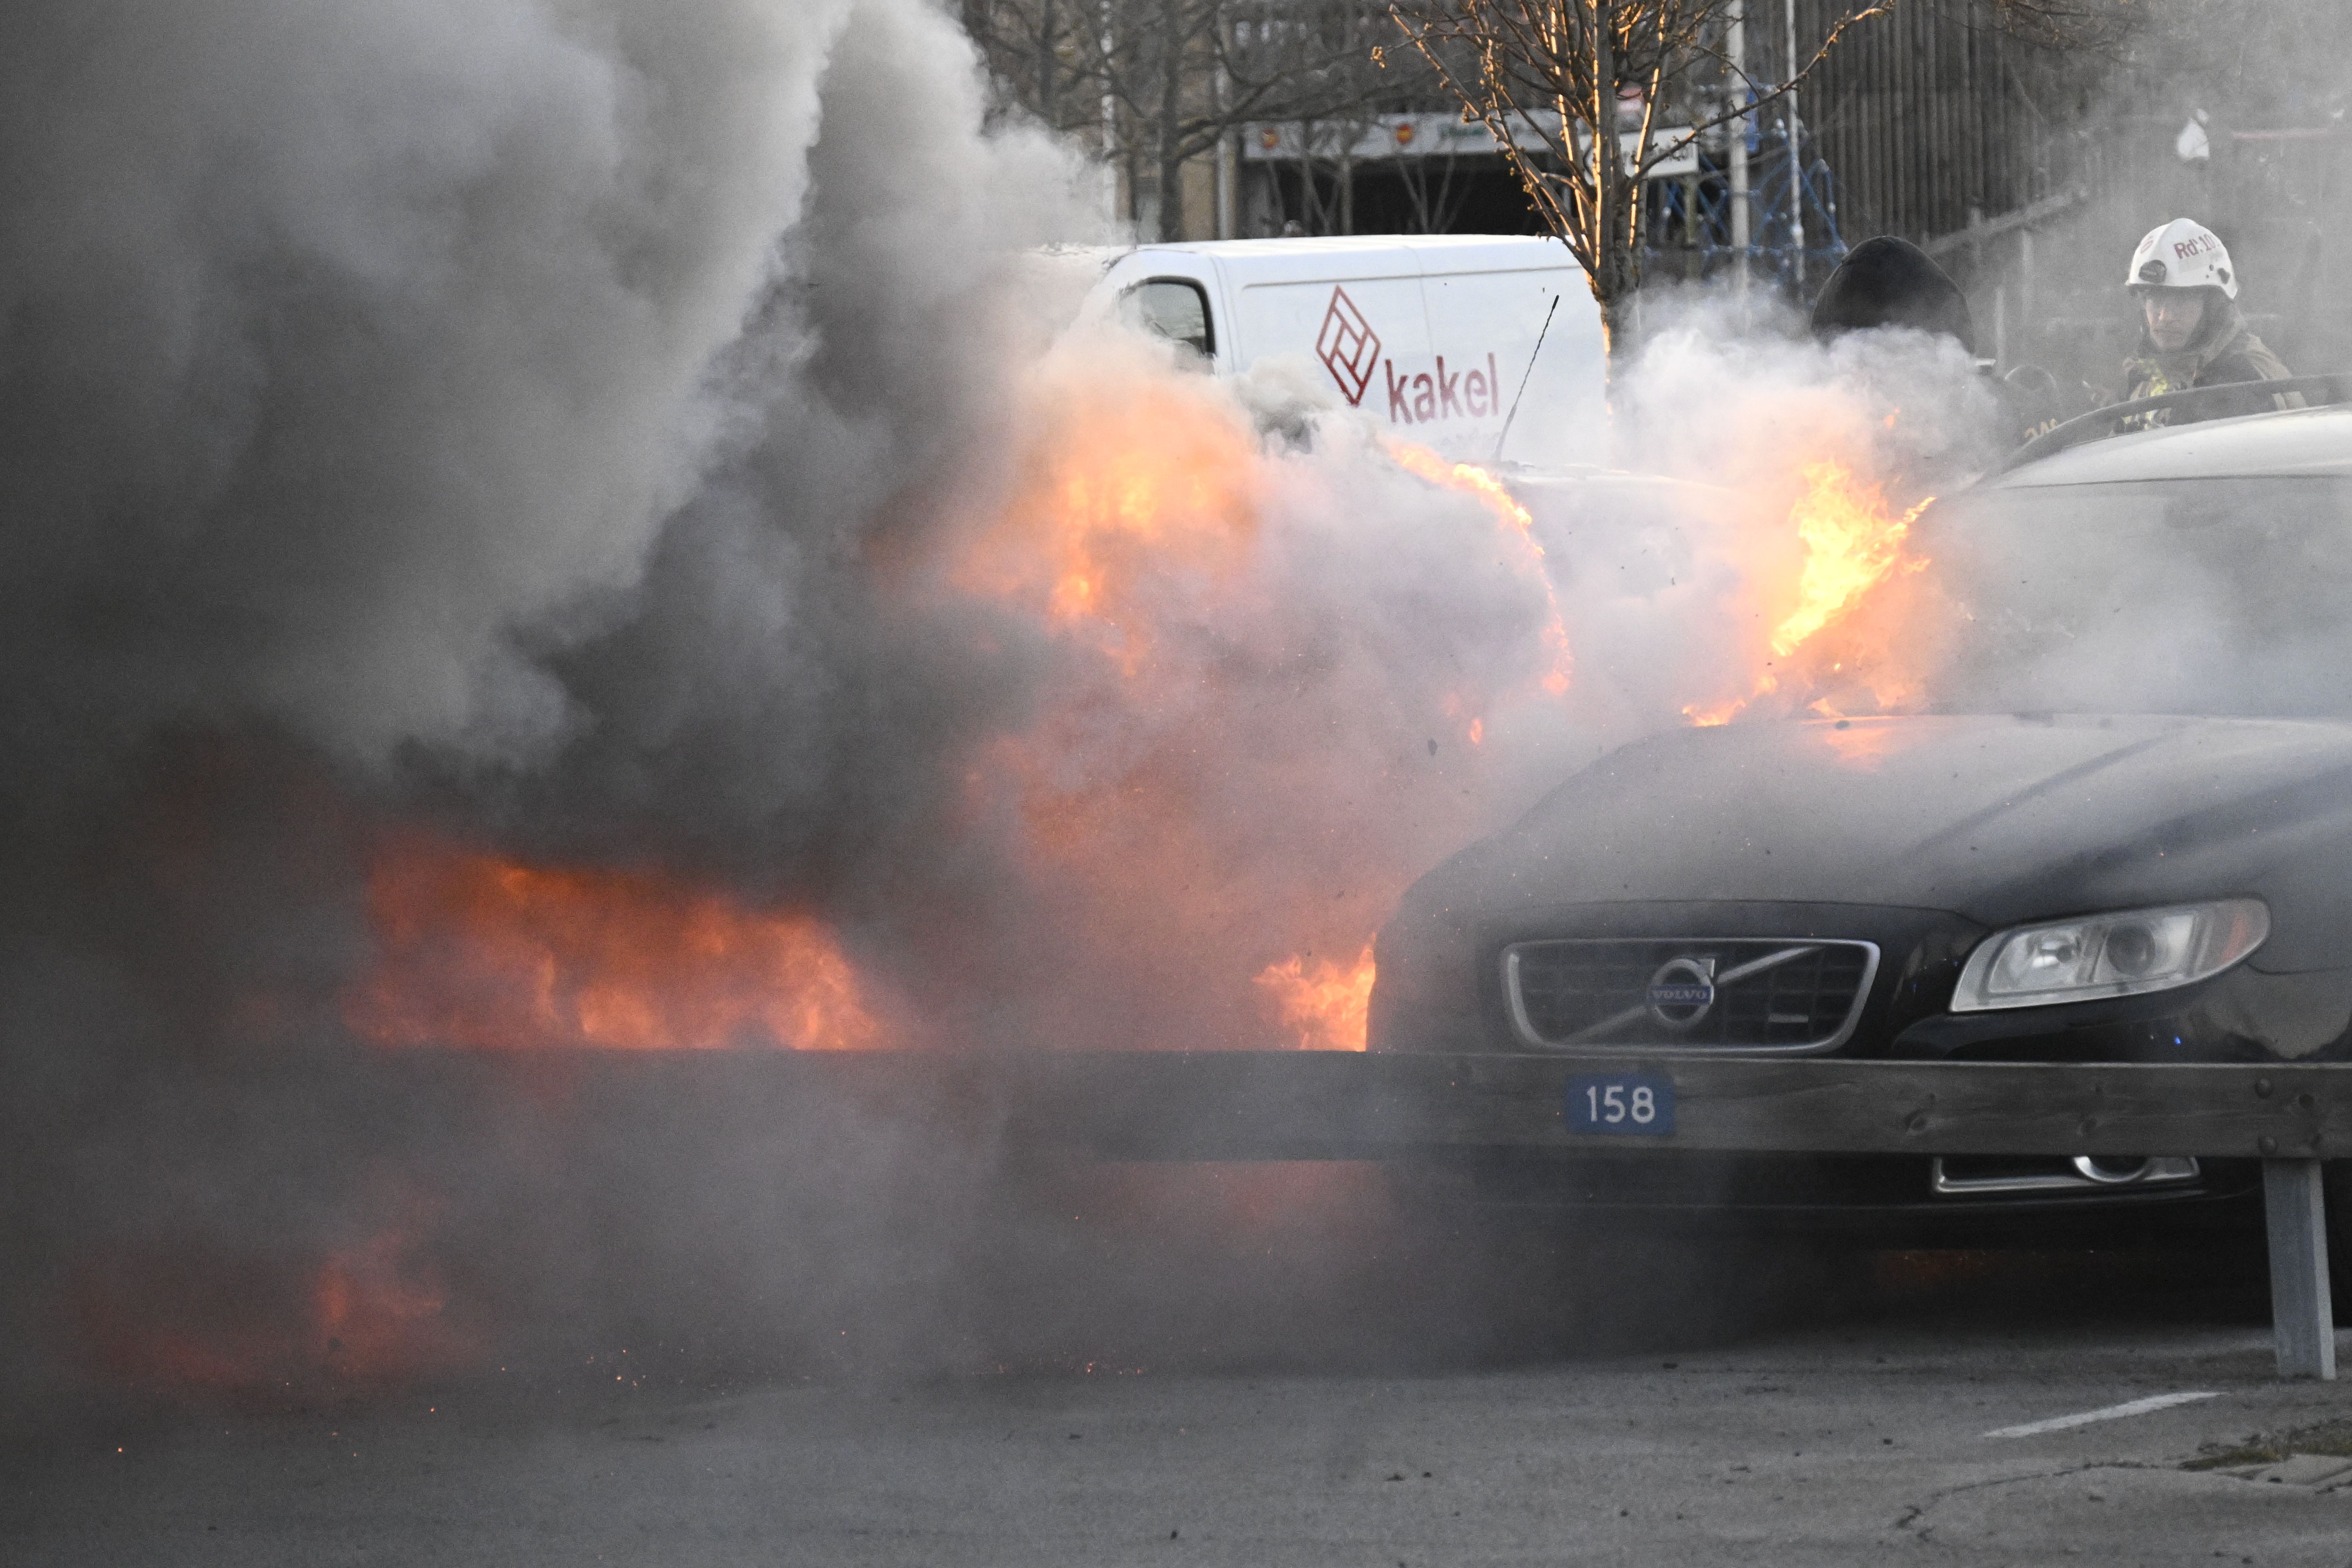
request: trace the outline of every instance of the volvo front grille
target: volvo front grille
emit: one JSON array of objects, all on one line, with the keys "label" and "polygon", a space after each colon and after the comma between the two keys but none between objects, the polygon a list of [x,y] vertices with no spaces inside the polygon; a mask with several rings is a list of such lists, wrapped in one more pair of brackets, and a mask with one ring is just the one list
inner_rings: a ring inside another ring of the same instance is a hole
[{"label": "volvo front grille", "polygon": [[1880,957],[1874,943],[1851,940],[1678,938],[1675,939],[1571,939],[1519,942],[1503,952],[1504,988],[1514,1028],[1526,1045],[1547,1049],[1738,1050],[1780,1052],[1826,1051],[1845,1041],[1858,1023]]}]

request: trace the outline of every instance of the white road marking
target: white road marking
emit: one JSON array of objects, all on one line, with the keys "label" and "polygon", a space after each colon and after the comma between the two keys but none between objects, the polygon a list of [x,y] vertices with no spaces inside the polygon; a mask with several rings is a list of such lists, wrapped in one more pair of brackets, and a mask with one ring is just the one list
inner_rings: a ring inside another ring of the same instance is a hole
[{"label": "white road marking", "polygon": [[2219,1396],[2218,1392],[2183,1392],[2153,1396],[2098,1409],[1997,1429],[1981,1435],[1987,1438],[2010,1438],[2029,1436],[2109,1420],[2133,1416]]}]

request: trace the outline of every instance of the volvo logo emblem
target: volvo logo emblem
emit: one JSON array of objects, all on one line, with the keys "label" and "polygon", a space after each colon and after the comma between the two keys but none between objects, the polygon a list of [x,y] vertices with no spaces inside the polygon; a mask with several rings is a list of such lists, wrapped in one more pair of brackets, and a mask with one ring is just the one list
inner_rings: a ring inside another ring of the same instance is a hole
[{"label": "volvo logo emblem", "polygon": [[1685,957],[1669,960],[1650,976],[1645,997],[1647,1011],[1655,1021],[1670,1029],[1685,1029],[1698,1023],[1710,1010],[1717,995],[1715,982],[1716,960],[1712,957]]}]

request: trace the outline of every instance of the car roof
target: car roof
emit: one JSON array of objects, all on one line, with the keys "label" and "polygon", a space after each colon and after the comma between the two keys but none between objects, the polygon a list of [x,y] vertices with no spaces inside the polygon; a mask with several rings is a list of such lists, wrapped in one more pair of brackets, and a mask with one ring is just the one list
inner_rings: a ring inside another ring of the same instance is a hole
[{"label": "car roof", "polygon": [[1148,265],[1152,258],[1181,255],[1240,265],[1252,271],[1269,267],[1277,271],[1321,274],[1318,267],[1403,266],[1433,276],[1465,272],[1515,271],[1574,268],[1574,258],[1559,242],[1549,236],[1449,235],[1373,235],[1285,237],[1151,244],[1139,247],[1121,260],[1139,259]]},{"label": "car roof", "polygon": [[1541,249],[1554,248],[1566,258],[1566,249],[1551,236],[1457,234],[1389,234],[1341,236],[1288,237],[1210,241],[1152,242],[1139,246],[1136,249],[1234,256],[1297,254],[1349,254],[1369,250],[1455,251],[1498,245]]},{"label": "car roof", "polygon": [[2191,479],[2315,475],[2352,475],[2352,407],[2335,405],[2267,413],[2165,427],[2085,443],[1999,476],[1984,488],[1999,489]]}]

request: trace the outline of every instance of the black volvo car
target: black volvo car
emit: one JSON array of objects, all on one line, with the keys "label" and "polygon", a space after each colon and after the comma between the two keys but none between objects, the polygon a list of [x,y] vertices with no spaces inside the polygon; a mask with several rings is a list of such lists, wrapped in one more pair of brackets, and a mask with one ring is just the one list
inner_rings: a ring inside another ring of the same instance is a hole
[{"label": "black volvo car", "polygon": [[[1459,853],[1416,883],[1379,937],[1370,1046],[1382,1051],[1728,1053],[2029,1061],[2307,1061],[2352,1056],[2352,410],[2326,406],[2124,435],[2011,468],[1929,508],[1913,530],[1946,601],[1929,710],[1895,718],[1742,722],[1664,733],[1609,754],[1569,779],[1515,826]],[[1902,1246],[2105,1240],[2209,1227],[2260,1234],[2259,1169],[2148,1151],[2137,1159],[1728,1156],[1655,1152],[1467,1154],[1415,1184],[1482,1202],[1824,1229]]]}]

